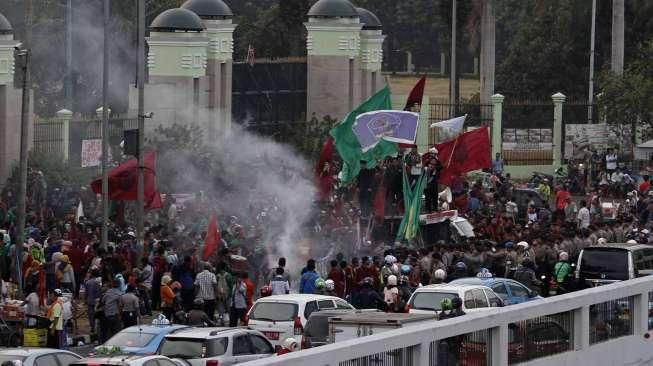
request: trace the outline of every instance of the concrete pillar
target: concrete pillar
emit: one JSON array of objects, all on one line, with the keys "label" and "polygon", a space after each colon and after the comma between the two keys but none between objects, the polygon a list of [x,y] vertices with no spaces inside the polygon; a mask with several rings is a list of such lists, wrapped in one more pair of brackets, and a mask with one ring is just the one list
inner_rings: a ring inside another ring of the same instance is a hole
[{"label": "concrete pillar", "polygon": [[625,7],[624,0],[612,0],[612,34],[611,57],[611,70],[618,74],[622,74],[624,67],[624,47]]},{"label": "concrete pillar", "polygon": [[504,96],[500,94],[493,94],[490,99],[492,103],[493,107],[493,116],[491,132],[492,153],[492,157],[494,160],[495,155],[502,152],[502,107],[504,99]]},{"label": "concrete pillar", "polygon": [[443,52],[441,52],[440,57],[440,75],[445,75],[446,71],[446,54]]},{"label": "concrete pillar", "polygon": [[[494,92],[495,70],[495,34],[496,22],[494,13],[492,7],[492,0],[483,0],[481,23],[481,40],[480,63],[480,103],[485,105],[490,104],[490,99]],[[480,116],[483,118],[489,118],[489,116]],[[485,109],[482,108],[482,114]]]},{"label": "concrete pillar", "polygon": [[589,317],[589,306],[583,306],[583,307],[576,309],[572,311],[573,319],[573,326],[572,330],[573,334],[573,350],[576,351],[589,348],[590,344],[589,339],[590,326],[589,325],[590,322]]},{"label": "concrete pillar", "polygon": [[551,96],[554,104],[554,114],[553,137],[553,165],[554,169],[559,168],[562,164],[562,132],[563,104],[566,100],[566,96],[559,92]]},{"label": "concrete pillar", "polygon": [[346,16],[333,16],[319,12],[318,1],[308,13],[309,18],[305,25],[308,32],[307,39],[307,116],[315,115],[319,120],[328,115],[340,121],[351,110],[350,106],[355,104],[360,99],[360,66],[361,32],[362,27],[355,9],[352,5],[351,13]]},{"label": "concrete pillar", "polygon": [[[73,113],[69,110],[63,109],[55,113],[57,118],[62,122],[62,153],[61,151],[64,161],[68,161],[69,157],[70,141],[70,122],[72,119]],[[101,118],[102,112],[100,107],[100,116]]]},{"label": "concrete pillar", "polygon": [[376,80],[381,71],[383,59],[383,44],[385,37],[382,33],[381,25],[376,16],[372,13],[364,9],[356,8],[361,16],[360,21],[369,23],[363,24],[361,32],[360,59],[361,74],[360,87],[360,99],[354,104],[358,105],[374,94],[384,86]]},{"label": "concrete pillar", "polygon": [[495,366],[508,366],[509,333],[508,324],[504,324],[500,326],[490,329],[491,336],[488,341],[491,340],[490,345],[491,350],[490,353],[491,356],[490,365]]},{"label": "concrete pillar", "polygon": [[204,19],[204,24],[207,26],[206,33],[209,39],[208,54],[208,64],[207,73],[209,85],[209,99],[208,103],[209,109],[208,131],[209,139],[214,139],[218,136],[229,131],[231,128],[232,105],[231,107],[232,90],[233,50],[234,43],[233,38],[233,34],[237,25],[233,24],[231,18],[225,19]]}]

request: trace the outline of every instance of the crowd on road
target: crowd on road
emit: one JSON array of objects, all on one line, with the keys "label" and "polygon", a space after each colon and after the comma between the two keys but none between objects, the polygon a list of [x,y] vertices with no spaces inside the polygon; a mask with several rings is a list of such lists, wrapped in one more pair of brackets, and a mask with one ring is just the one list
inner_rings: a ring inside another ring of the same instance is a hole
[{"label": "crowd on road", "polygon": [[[141,245],[119,209],[109,227],[109,246],[100,246],[100,226],[92,213],[83,218],[74,214],[80,200],[91,213],[98,204],[88,190],[55,189],[30,195],[26,243],[15,243],[14,194],[5,189],[0,206],[1,231],[0,256],[3,296],[11,296],[19,275],[25,290],[27,315],[44,316],[51,320],[50,345],[64,348],[66,326],[74,311],[86,312],[90,331],[103,342],[124,327],[137,324],[141,317],[160,311],[177,323],[236,326],[246,321],[245,315],[258,297],[296,292],[333,295],[347,300],[357,308],[374,308],[392,312],[401,312],[412,292],[418,287],[486,273],[499,277],[511,277],[543,295],[575,290],[572,278],[573,264],[583,248],[608,242],[649,242],[653,209],[653,192],[648,176],[643,176],[636,189],[609,189],[616,181],[595,180],[595,184],[587,186],[588,197],[571,196],[568,180],[535,176],[527,186],[532,188],[522,212],[512,193],[522,186],[504,172],[505,164],[498,154],[486,179],[469,181],[457,176],[450,188],[451,196],[437,193],[437,151],[433,149],[421,156],[413,149],[402,158],[389,158],[375,169],[363,169],[356,184],[336,186],[337,170],[329,168],[334,186],[316,202],[316,217],[306,225],[313,241],[311,256],[300,273],[288,269],[288,262],[274,253],[272,243],[262,243],[260,230],[278,225],[275,197],[256,197],[249,217],[234,217],[216,201],[199,194],[180,203],[170,194],[163,208],[146,228],[145,239]],[[423,237],[411,242],[394,241],[394,233],[388,233],[383,222],[389,211],[401,212],[401,187],[396,183],[402,168],[415,175],[426,164],[431,164],[433,177],[426,186],[426,206],[433,210],[455,210],[474,226],[474,238],[444,237],[433,240]],[[209,217],[217,212],[221,235],[219,250],[204,259],[202,251]],[[369,221],[371,244],[354,249],[356,224]],[[620,206],[608,214],[602,205],[624,190]],[[606,165],[596,177],[613,176],[618,168]],[[452,304],[442,304],[453,315],[461,313],[456,298]],[[22,267],[17,272],[17,245],[23,245]],[[71,311],[64,306],[70,296],[80,305]],[[378,201],[384,201],[385,213],[380,216]],[[290,268],[299,268],[299,263],[290,263]]]}]

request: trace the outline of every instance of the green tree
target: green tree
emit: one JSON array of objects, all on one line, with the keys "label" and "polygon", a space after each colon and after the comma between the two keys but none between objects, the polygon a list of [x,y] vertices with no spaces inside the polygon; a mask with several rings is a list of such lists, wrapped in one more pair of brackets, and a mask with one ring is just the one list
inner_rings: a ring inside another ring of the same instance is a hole
[{"label": "green tree", "polygon": [[[607,123],[619,126],[629,127],[632,132],[637,131],[644,140],[653,137],[653,65],[650,61],[653,57],[653,41],[649,41],[640,45],[637,61],[626,65],[623,75],[617,75],[609,70],[603,71],[598,80],[601,89],[601,93],[598,99],[599,109]],[[632,133],[633,143],[636,143],[636,134]]]}]

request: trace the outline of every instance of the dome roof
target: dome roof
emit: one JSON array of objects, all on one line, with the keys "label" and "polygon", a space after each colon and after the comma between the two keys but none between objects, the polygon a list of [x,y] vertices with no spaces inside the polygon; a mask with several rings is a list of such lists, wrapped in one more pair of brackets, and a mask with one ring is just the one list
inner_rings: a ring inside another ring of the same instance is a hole
[{"label": "dome roof", "polygon": [[364,25],[362,29],[367,30],[377,30],[382,28],[382,24],[376,15],[370,11],[366,9],[362,8],[356,8],[356,12],[357,11],[360,18],[360,23]]},{"label": "dome roof", "polygon": [[6,17],[1,14],[0,15],[0,34],[11,34],[13,33],[13,29],[9,21],[8,21]]},{"label": "dome roof", "polygon": [[355,7],[347,0],[319,0],[311,7],[308,13],[308,17],[359,17]]},{"label": "dome roof", "polygon": [[153,21],[150,26],[151,31],[167,32],[182,31],[202,31],[204,28],[202,21],[199,16],[190,10],[178,8],[174,8],[165,11],[158,15]]},{"label": "dome roof", "polygon": [[228,18],[233,16],[232,12],[228,5],[221,0],[187,0],[181,7],[181,8],[189,10],[195,13],[203,19],[217,19]]}]

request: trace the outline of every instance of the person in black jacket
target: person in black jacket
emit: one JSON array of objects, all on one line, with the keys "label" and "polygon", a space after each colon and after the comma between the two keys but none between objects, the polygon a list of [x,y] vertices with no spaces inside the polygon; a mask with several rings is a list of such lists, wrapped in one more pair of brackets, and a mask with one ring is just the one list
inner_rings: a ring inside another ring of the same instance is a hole
[{"label": "person in black jacket", "polygon": [[351,302],[354,307],[358,309],[377,309],[385,311],[386,306],[384,301],[378,292],[373,289],[373,281],[371,277],[367,277],[363,280],[363,284],[359,292],[354,295]]}]

